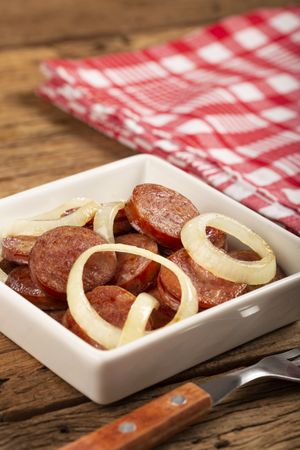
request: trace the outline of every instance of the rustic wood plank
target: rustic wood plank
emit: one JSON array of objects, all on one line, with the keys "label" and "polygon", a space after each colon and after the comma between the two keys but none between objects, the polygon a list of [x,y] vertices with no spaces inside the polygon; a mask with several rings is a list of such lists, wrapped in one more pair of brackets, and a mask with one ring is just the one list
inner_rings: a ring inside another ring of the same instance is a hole
[{"label": "rustic wood plank", "polygon": [[[0,57],[0,75],[1,104],[5,104],[6,108],[1,110],[0,124],[1,140],[0,147],[2,162],[0,166],[0,197],[59,178],[124,157],[132,155],[133,151],[112,140],[107,138],[52,106],[46,103],[35,95],[34,91],[42,80],[38,70],[38,63],[45,56],[56,56],[54,52],[46,52],[42,49],[33,52],[23,51],[11,52],[7,58],[7,52],[3,52]],[[10,67],[10,82],[6,75],[8,63]],[[32,156],[36,156],[32,165]]]},{"label": "rustic wood plank", "polygon": [[[67,404],[75,404],[87,402],[85,397],[50,371],[44,368],[40,363],[17,347],[6,353],[1,355],[0,380],[4,380],[0,387],[0,421],[17,421],[35,416],[43,412],[51,411],[62,408]],[[163,386],[194,379],[198,380],[244,366],[251,365],[264,356],[272,353],[284,351],[298,345],[300,341],[300,322],[297,322],[230,351],[209,361],[196,366],[162,382],[157,386]],[[6,339],[2,337],[0,344],[1,348]],[[14,401],[17,395],[18,401]],[[52,396],[54,391],[56,395]]]},{"label": "rustic wood plank", "polygon": [[0,354],[13,351],[19,348],[17,345],[0,333]]},{"label": "rustic wood plank", "polygon": [[[215,20],[226,15],[240,13],[255,8],[265,6],[276,6],[289,4],[290,0],[248,0],[244,2],[237,2],[233,0],[216,0],[212,1],[202,0],[167,0],[163,2],[156,0],[132,1],[120,0],[101,1],[87,0],[83,2],[79,0],[53,0],[49,2],[41,2],[37,0],[27,0],[25,9],[22,0],[15,0],[11,2],[5,2],[1,5],[2,13],[0,18],[1,46],[16,46],[33,45],[41,43],[54,43],[64,39],[72,40],[77,37],[89,39],[97,36],[111,34],[126,34],[130,31],[161,29],[163,27],[190,25],[198,26]],[[299,0],[293,2],[299,4]]]},{"label": "rustic wood plank", "polygon": [[[84,4],[79,0],[66,0],[62,3],[57,0],[47,3],[36,0],[29,0],[25,11],[21,0],[16,0],[10,5],[2,5],[3,19],[0,19],[1,39],[1,46],[32,45],[43,43],[49,44],[65,40],[73,40],[77,37],[88,39],[103,35],[125,35],[130,31],[159,29],[164,26],[182,26],[185,22],[183,18],[194,20],[198,17],[202,17],[202,23],[216,16],[216,6],[210,2],[203,0],[198,1],[192,0],[179,0],[174,9],[174,3],[170,0],[162,3],[155,1],[146,0],[142,2],[132,0],[129,5],[126,0],[112,0],[108,2],[96,2],[92,0],[87,0]],[[11,34],[11,27],[17,28],[15,34]]]},{"label": "rustic wood plank", "polygon": [[[210,450],[214,448],[244,449],[273,448],[277,450],[290,450],[298,448],[300,441],[300,417],[297,413],[300,407],[300,396],[294,394],[299,387],[295,384],[277,381],[260,381],[244,387],[234,393],[225,401],[216,407],[202,422],[191,427],[165,444],[159,447],[160,450],[188,450],[193,449]],[[85,434],[101,426],[143,404],[151,399],[163,394],[178,385],[151,388],[110,406],[100,406],[90,402],[74,406],[66,407],[25,420],[14,422],[0,422],[0,448],[7,450],[16,450],[42,449],[52,450]]]},{"label": "rustic wood plank", "polygon": [[[66,383],[61,380],[53,373],[21,349],[18,349],[1,355],[0,386],[0,421],[19,421],[43,413],[43,412],[61,408],[65,405],[70,405],[79,404],[88,401],[84,396]],[[54,391],[57,395],[52,395]]]}]

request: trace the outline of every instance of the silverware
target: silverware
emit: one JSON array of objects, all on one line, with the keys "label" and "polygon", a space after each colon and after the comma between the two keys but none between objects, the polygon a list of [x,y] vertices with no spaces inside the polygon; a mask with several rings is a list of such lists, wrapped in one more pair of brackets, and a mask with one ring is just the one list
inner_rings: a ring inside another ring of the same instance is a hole
[{"label": "silverware", "polygon": [[246,368],[224,375],[200,385],[193,383],[187,383],[139,408],[68,445],[64,446],[63,450],[146,450],[154,447],[198,420],[210,411],[212,406],[217,404],[233,391],[243,385],[258,378],[269,377],[291,381],[300,382],[300,362],[295,361],[300,357],[300,346],[286,352],[265,357],[255,364]]},{"label": "silverware", "polygon": [[268,356],[262,359],[257,363],[244,369],[233,372],[212,380],[200,385],[200,387],[210,394],[212,401],[212,406],[218,403],[222,400],[234,390],[247,383],[259,378],[268,377],[277,378],[290,381],[300,382],[300,367],[295,363],[290,361],[300,356],[300,347],[298,347],[286,352]]}]

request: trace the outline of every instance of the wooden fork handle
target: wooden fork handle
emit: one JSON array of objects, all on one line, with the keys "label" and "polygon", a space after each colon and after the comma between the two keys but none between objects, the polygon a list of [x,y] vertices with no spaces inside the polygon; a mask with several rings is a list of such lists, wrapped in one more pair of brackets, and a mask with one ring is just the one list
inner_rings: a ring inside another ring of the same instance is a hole
[{"label": "wooden fork handle", "polygon": [[87,435],[74,442],[65,446],[60,450],[145,450],[150,449],[165,441],[170,437],[179,432],[209,412],[212,404],[210,395],[205,391],[193,383],[187,383],[156,399]]}]

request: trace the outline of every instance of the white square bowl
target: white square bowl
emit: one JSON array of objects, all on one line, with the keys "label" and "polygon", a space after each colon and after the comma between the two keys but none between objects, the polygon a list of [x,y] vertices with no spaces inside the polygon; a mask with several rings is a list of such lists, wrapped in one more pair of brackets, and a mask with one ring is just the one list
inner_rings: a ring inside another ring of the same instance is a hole
[{"label": "white square bowl", "polygon": [[237,219],[250,227],[268,241],[275,251],[279,263],[289,276],[283,279],[203,312],[171,326],[160,329],[132,343],[116,349],[104,351],[93,348],[47,315],[0,282],[1,309],[0,314],[0,330],[11,339],[62,378],[95,402],[103,404],[115,401],[206,360],[300,318],[300,239],[190,175],[153,156],[139,155],[68,177],[0,200],[0,228],[9,219],[34,215],[53,208],[58,204],[76,196],[85,196],[104,202],[128,198],[135,184],[147,182],[159,183],[174,189],[186,196],[203,212],[219,212]]}]

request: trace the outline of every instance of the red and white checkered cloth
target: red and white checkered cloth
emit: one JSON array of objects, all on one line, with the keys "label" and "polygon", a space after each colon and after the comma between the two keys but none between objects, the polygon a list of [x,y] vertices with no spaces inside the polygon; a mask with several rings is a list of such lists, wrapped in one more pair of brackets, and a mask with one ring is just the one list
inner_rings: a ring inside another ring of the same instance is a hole
[{"label": "red and white checkered cloth", "polygon": [[180,39],[144,50],[77,60],[47,60],[41,67],[49,79],[38,91],[41,96],[106,134],[139,151],[158,155],[190,173],[197,175],[218,189],[251,208],[283,225],[295,233],[300,232],[300,8],[261,9],[242,16],[234,16]]}]

